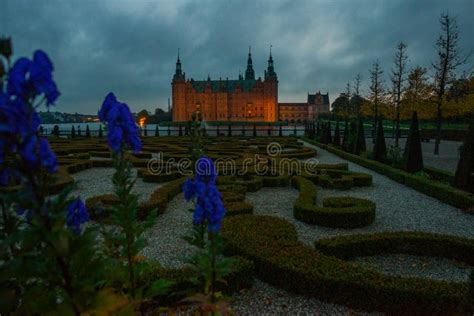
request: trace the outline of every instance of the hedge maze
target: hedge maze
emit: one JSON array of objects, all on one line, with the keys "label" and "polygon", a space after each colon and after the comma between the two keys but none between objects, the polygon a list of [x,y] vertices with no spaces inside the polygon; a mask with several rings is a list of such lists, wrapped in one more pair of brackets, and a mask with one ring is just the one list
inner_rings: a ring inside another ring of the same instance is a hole
[{"label": "hedge maze", "polygon": [[[207,155],[214,159],[219,173],[218,184],[227,212],[223,227],[226,255],[239,256],[239,269],[229,280],[227,291],[236,291],[250,284],[253,276],[282,289],[359,309],[383,311],[392,314],[460,314],[473,312],[474,292],[470,283],[460,283],[385,275],[354,264],[348,260],[353,257],[375,255],[383,253],[402,253],[450,258],[474,265],[474,240],[463,238],[415,232],[394,232],[367,234],[349,234],[343,237],[316,240],[312,248],[300,242],[294,226],[286,220],[275,217],[254,215],[254,206],[246,201],[246,192],[258,192],[263,187],[293,187],[300,192],[293,205],[293,216],[304,223],[333,228],[353,229],[372,225],[376,216],[376,204],[370,200],[350,197],[350,190],[355,187],[372,186],[372,175],[350,171],[347,164],[311,164],[310,169],[305,168],[305,160],[317,158],[317,151],[304,147],[293,137],[240,138],[210,137],[205,143]],[[186,137],[148,137],[143,139],[143,151],[129,158],[143,181],[161,184],[139,208],[139,217],[158,216],[165,212],[168,202],[178,195],[186,178],[184,170],[190,158],[190,139]],[[72,174],[88,168],[111,167],[112,161],[104,140],[91,138],[70,140],[52,139],[51,144],[58,156],[60,167],[55,187],[61,188],[74,182]],[[116,202],[111,194],[94,196],[86,201],[91,217],[98,221],[107,221],[107,211]],[[174,287],[178,290],[190,286],[184,283],[186,270],[157,268],[157,277],[169,276],[176,280]],[[346,190],[348,194],[343,197],[330,197],[318,202],[317,191],[325,188]],[[277,153],[269,152],[267,145],[276,141],[280,147]]]}]

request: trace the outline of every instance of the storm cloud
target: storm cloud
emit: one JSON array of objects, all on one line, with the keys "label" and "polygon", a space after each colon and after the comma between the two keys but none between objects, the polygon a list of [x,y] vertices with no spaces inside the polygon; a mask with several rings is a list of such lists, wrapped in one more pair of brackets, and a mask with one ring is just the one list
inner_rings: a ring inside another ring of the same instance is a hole
[{"label": "storm cloud", "polygon": [[440,30],[438,21],[441,13],[446,12],[456,16],[461,34],[460,44],[465,54],[474,50],[474,0],[381,1],[372,0],[322,1],[222,1],[218,0],[200,1],[118,1],[0,0],[0,35],[13,36],[15,57],[30,56],[35,49],[41,48],[49,54],[55,65],[55,77],[62,95],[57,103],[57,111],[95,114],[107,92],[113,91],[135,111],[146,109],[153,111],[157,107],[166,108],[171,92],[171,81],[179,48],[186,77],[201,80],[208,77],[236,79],[240,70],[245,71],[248,48],[251,44],[255,75],[263,77],[271,44],[277,74],[279,78],[279,101],[284,102],[292,101],[305,102],[307,92],[329,92],[331,103],[358,72],[363,75],[362,91],[367,93],[368,71],[375,59],[379,60],[385,72],[384,77],[387,84],[397,43],[402,39],[408,46],[409,66],[421,65],[428,68],[436,56],[435,43]]}]

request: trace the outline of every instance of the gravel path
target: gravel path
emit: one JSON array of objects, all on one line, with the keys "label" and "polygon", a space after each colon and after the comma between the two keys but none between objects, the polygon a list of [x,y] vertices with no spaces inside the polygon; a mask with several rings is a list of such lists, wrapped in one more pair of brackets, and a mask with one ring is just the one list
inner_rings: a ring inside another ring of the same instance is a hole
[{"label": "gravel path", "polygon": [[294,294],[273,287],[259,280],[255,280],[253,287],[235,297],[231,305],[232,309],[238,315],[379,315],[375,313],[365,313],[357,312],[344,306],[336,305]]},{"label": "gravel path", "polygon": [[445,281],[468,282],[472,268],[468,265],[451,260],[443,258],[425,257],[402,254],[382,254],[384,255],[357,257],[353,258],[353,262],[375,270],[385,274],[404,276],[428,278]]},{"label": "gravel path", "polygon": [[164,267],[171,268],[179,268],[185,263],[185,259],[192,255],[195,248],[189,245],[181,237],[185,235],[192,229],[192,213],[187,210],[193,207],[193,203],[185,201],[182,193],[169,202],[165,213],[159,216],[155,224],[145,235],[148,240],[149,244],[141,253],[145,256],[159,261]]},{"label": "gravel path", "polygon": [[[377,206],[376,220],[373,224],[365,228],[347,230],[326,228],[305,224],[293,218],[292,206],[299,192],[291,187],[277,188],[264,188],[258,192],[247,194],[247,201],[255,206],[255,214],[283,217],[295,226],[301,241],[312,246],[315,239],[347,234],[386,231],[412,231],[416,230],[448,234],[474,238],[474,216],[468,215],[457,209],[402,185],[372,171],[349,162],[349,170],[368,173],[374,177],[372,187],[354,188],[348,191],[327,190],[318,187],[318,203],[326,196],[350,196],[368,198],[375,202]],[[296,295],[273,287],[256,279],[254,286],[249,290],[234,296],[231,304],[236,313],[246,315],[303,314],[334,315],[354,315],[354,312],[346,307],[325,303],[313,298]],[[166,212],[158,218],[155,226],[146,233],[149,243],[148,247],[143,250],[143,255],[158,260],[166,267],[178,267],[183,265],[185,258],[193,253],[193,249],[181,237],[191,229],[192,215],[188,210],[193,204],[185,202],[182,193],[169,203]],[[355,259],[361,264],[375,268],[384,273],[402,273],[406,275],[416,274],[425,277],[450,280],[465,280],[471,268],[459,265],[449,260],[399,255],[365,257]],[[83,171],[74,175],[75,180],[79,182],[78,189],[82,198],[113,192],[111,179],[113,168],[96,168]],[[146,199],[158,185],[145,183],[138,178],[135,191],[142,194],[142,199]],[[317,147],[319,155],[318,160],[322,163],[337,163],[346,161]]]},{"label": "gravel path", "polygon": [[[112,179],[115,169],[113,168],[91,168],[79,172],[72,175],[78,188],[73,193],[74,195],[78,195],[84,200],[91,197],[104,194],[112,194],[114,189],[113,186]],[[151,183],[145,183],[141,178],[137,178],[133,192],[139,195],[139,201],[143,202],[148,200],[151,193],[156,189],[161,186],[161,184]],[[136,169],[134,169],[134,176],[136,176]]]},{"label": "gravel path", "polygon": [[[345,191],[323,189],[318,186],[318,204],[326,196],[350,196],[370,199],[376,203],[376,218],[374,223],[368,227],[350,230],[326,228],[298,223],[292,216],[284,217],[296,224],[297,229],[305,233],[300,236],[304,242],[306,232],[314,234],[312,239],[348,234],[388,231],[420,231],[454,235],[470,238],[474,238],[474,216],[464,213],[460,209],[453,207],[396,182],[371,170],[362,167],[348,161],[349,170],[371,174],[373,178],[373,186],[355,188]],[[317,158],[320,163],[338,163],[347,161],[320,148],[307,144],[308,147],[316,148],[319,154]],[[279,192],[272,193],[276,196],[288,190],[284,188]],[[290,210],[286,210],[282,213],[292,215]],[[308,231],[308,227],[313,228]]]}]

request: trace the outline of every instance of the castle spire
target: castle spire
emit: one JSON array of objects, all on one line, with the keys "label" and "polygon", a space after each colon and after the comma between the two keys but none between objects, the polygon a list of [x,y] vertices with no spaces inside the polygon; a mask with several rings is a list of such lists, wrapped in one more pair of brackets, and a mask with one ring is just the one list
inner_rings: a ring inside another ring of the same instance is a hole
[{"label": "castle spire", "polygon": [[245,80],[255,80],[255,74],[253,68],[251,54],[251,46],[249,46],[249,50],[247,64],[247,68],[245,74]]},{"label": "castle spire", "polygon": [[180,59],[180,50],[178,47],[178,52],[176,66],[175,73],[173,79],[174,80],[185,80],[185,77],[183,72],[182,71],[182,65]]},{"label": "castle spire", "polygon": [[272,56],[272,50],[271,52],[272,46],[271,44],[270,46],[270,52],[268,61],[268,65],[267,70],[265,74],[265,80],[277,80],[277,75],[274,70],[274,64]]}]

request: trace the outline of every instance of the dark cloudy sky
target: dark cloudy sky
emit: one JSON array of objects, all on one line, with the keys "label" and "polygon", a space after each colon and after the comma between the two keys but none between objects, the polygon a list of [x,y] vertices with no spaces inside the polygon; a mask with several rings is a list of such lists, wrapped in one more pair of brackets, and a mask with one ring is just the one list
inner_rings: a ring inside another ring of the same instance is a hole
[{"label": "dark cloudy sky", "polygon": [[434,46],[439,30],[438,16],[444,11],[457,16],[463,51],[474,51],[474,0],[394,0],[254,1],[250,0],[236,1],[212,0],[189,1],[87,0],[0,0],[0,34],[13,36],[15,56],[30,56],[35,49],[41,48],[49,54],[55,65],[55,76],[62,95],[56,104],[59,111],[86,113],[96,113],[106,93],[112,91],[135,111],[143,109],[153,110],[158,106],[165,108],[171,93],[170,81],[175,67],[177,49],[181,47],[181,59],[187,76],[197,79],[226,77],[237,78],[239,69],[245,70],[248,47],[251,44],[256,76],[263,76],[270,44],[272,44],[276,71],[279,77],[279,100],[305,102],[307,92],[330,92],[331,103],[348,82],[359,72],[364,76],[363,92],[367,92],[368,69],[376,58],[382,63],[386,84],[397,42],[401,40],[407,42],[410,66],[418,64],[428,67],[436,55]]}]

